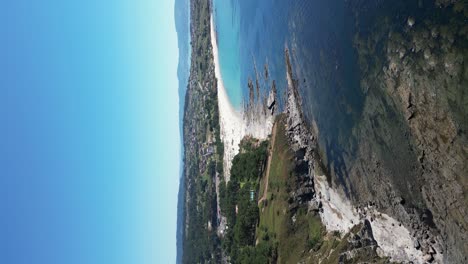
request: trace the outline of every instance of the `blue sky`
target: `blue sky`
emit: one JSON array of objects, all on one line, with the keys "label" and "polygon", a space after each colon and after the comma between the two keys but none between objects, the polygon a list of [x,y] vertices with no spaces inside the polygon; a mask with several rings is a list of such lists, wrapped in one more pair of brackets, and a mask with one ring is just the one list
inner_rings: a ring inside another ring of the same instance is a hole
[{"label": "blue sky", "polygon": [[16,0],[2,4],[1,19],[0,101],[1,141],[0,192],[2,216],[0,222],[0,263],[174,263],[176,254],[176,217],[179,176],[180,144],[178,125],[177,35],[175,31],[173,1],[128,0],[36,1]]}]

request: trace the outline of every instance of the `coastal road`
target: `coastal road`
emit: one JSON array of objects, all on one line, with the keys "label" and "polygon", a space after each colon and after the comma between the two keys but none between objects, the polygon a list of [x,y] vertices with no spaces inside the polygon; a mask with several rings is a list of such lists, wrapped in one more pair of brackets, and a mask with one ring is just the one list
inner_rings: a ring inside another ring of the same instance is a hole
[{"label": "coastal road", "polygon": [[260,205],[262,201],[267,199],[268,187],[269,183],[269,179],[271,163],[273,152],[273,150],[275,146],[276,130],[277,122],[275,122],[273,127],[272,130],[272,135],[271,142],[270,146],[271,146],[269,155],[267,163],[266,176],[264,191],[262,196],[258,202],[258,205]]}]

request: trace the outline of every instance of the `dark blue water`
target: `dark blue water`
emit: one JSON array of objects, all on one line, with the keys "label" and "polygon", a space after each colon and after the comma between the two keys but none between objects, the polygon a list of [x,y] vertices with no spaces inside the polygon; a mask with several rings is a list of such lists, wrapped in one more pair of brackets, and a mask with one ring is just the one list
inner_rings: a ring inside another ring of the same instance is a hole
[{"label": "dark blue water", "polygon": [[[258,79],[261,93],[270,89],[274,79],[278,91],[280,108],[284,106],[284,98],[286,87],[285,47],[289,48],[294,76],[298,81],[305,118],[310,126],[314,125],[318,128],[320,153],[327,168],[339,182],[344,183],[348,175],[349,167],[356,157],[357,146],[370,140],[368,133],[374,133],[374,145],[382,147],[385,153],[385,144],[377,142],[380,136],[368,124],[369,113],[365,117],[363,111],[364,105],[369,99],[382,105],[382,113],[386,118],[384,122],[388,127],[393,126],[392,138],[400,137],[406,131],[403,125],[396,125],[398,118],[394,108],[388,102],[383,95],[374,90],[371,94],[361,88],[360,81],[362,79],[355,41],[356,36],[365,39],[371,32],[375,38],[375,23],[386,18],[392,31],[404,30],[408,16],[415,16],[420,22],[425,17],[431,17],[434,5],[431,0],[413,1],[356,0],[352,1],[337,0],[321,1],[298,0],[294,1],[278,0],[240,0],[229,2],[233,15],[216,16],[216,23],[232,24],[230,28],[220,27],[217,34],[223,38],[232,37],[231,43],[238,43],[238,47],[234,45],[229,48],[220,47],[220,56],[239,56],[240,86],[244,101],[249,97],[248,81]],[[367,63],[378,65],[375,61],[384,60],[381,43],[377,43],[375,48]],[[389,158],[379,150],[387,158],[390,170],[394,167],[394,160],[398,158],[400,163],[405,163],[402,153],[396,152]],[[214,0],[215,10],[223,9],[226,1]],[[264,66],[268,67],[269,77],[264,74]],[[346,194],[352,192],[343,184]]]},{"label": "dark blue water", "polygon": [[[232,17],[216,15],[216,24],[239,23],[231,26],[232,30],[221,27],[217,29],[221,44],[228,34],[233,39],[229,43],[239,43],[238,48],[234,46],[227,48],[219,47],[220,56],[240,56],[240,85],[244,100],[248,97],[248,80],[258,80],[261,92],[270,89],[274,80],[283,100],[287,84],[286,79],[285,48],[289,47],[295,76],[299,80],[305,115],[310,124],[314,120],[322,134],[320,144],[327,157],[339,171],[346,171],[343,155],[349,155],[356,144],[351,136],[351,131],[362,110],[363,96],[359,86],[359,75],[356,55],[352,43],[354,32],[354,16],[344,1],[308,1],[262,0],[256,1],[243,0],[239,1],[231,1]],[[225,10],[224,1],[214,1],[216,10]],[[265,73],[264,67],[268,67],[268,77]],[[347,177],[343,173],[340,178]]]}]

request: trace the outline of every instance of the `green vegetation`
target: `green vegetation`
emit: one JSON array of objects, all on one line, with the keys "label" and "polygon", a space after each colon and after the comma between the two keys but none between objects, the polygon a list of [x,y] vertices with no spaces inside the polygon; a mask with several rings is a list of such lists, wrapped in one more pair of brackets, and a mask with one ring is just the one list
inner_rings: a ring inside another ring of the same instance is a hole
[{"label": "green vegetation", "polygon": [[261,207],[259,227],[257,230],[257,236],[262,242],[266,241],[273,240],[273,244],[277,246],[277,259],[278,263],[296,263],[304,259],[310,249],[321,245],[324,229],[318,216],[307,212],[304,208],[300,208],[295,215],[295,222],[292,221],[293,215],[289,210],[289,192],[294,188],[295,184],[293,154],[290,148],[285,134],[284,121],[284,117],[280,117],[277,126],[275,144],[272,148],[272,158],[269,178],[268,199]]},{"label": "green vegetation", "polygon": [[229,254],[233,263],[266,263],[265,261],[271,253],[272,247],[267,242],[255,247],[255,234],[259,217],[259,212],[257,204],[257,196],[259,181],[263,173],[267,157],[267,153],[268,141],[259,142],[253,139],[244,139],[241,143],[241,152],[234,158],[231,170],[231,178],[227,185],[221,183],[220,194],[220,204],[223,215],[227,218],[227,228],[225,236],[223,240],[223,247]]},{"label": "green vegetation", "polygon": [[[314,155],[317,161],[314,168],[318,174],[325,174],[331,185],[347,167],[339,165],[358,161],[367,166],[348,166],[346,182],[355,187],[355,199],[363,201],[370,197],[385,203],[386,185],[379,184],[385,175],[396,175],[391,180],[396,190],[404,196],[408,207],[424,209],[430,203],[435,216],[447,215],[446,220],[438,223],[442,230],[453,230],[442,236],[453,237],[451,244],[456,245],[463,228],[458,220],[463,218],[456,201],[467,201],[466,195],[454,193],[449,202],[437,198],[440,193],[448,193],[458,186],[457,181],[445,181],[450,177],[458,180],[463,188],[467,185],[462,173],[464,163],[455,161],[465,158],[466,127],[467,96],[465,90],[468,71],[465,63],[468,28],[465,23],[468,11],[467,5],[459,1],[453,8],[453,14],[440,9],[434,17],[433,12],[414,14],[417,23],[410,27],[405,23],[393,23],[393,14],[388,10],[390,16],[376,16],[372,23],[359,20],[365,31],[356,31],[354,43],[361,78],[356,81],[348,100],[333,97],[329,106],[341,110],[334,113],[347,113],[334,118],[321,129],[322,145]],[[184,121],[186,207],[183,263],[220,263],[224,252],[231,263],[338,263],[342,253],[354,250],[347,240],[361,228],[356,226],[350,234],[327,233],[317,212],[307,210],[306,205],[290,210],[291,193],[297,188],[294,157],[285,134],[284,115],[277,119],[275,143],[271,152],[271,163],[268,177],[263,177],[267,156],[268,143],[249,139],[242,142],[241,153],[234,158],[230,183],[220,182],[220,210],[227,219],[228,228],[221,241],[217,235],[216,176],[223,173],[223,157],[224,147],[220,137],[219,113],[210,39],[210,0],[192,0],[191,7],[192,54],[189,86],[187,90]],[[350,150],[351,155],[333,157],[344,152],[326,148],[322,140],[328,137]],[[371,262],[389,262],[372,254],[366,255],[353,254],[354,258],[344,263]],[[336,66],[325,68],[325,81],[317,80],[319,88],[334,85],[327,76],[335,75]],[[431,179],[425,186],[441,186],[441,190],[424,189],[428,201],[418,190],[423,190],[423,179]],[[305,111],[314,112],[319,104],[304,103]],[[327,53],[320,50],[320,60],[326,61]],[[265,191],[267,197],[258,205],[257,200]],[[365,157],[377,157],[369,162]],[[438,17],[440,21],[427,18]],[[406,18],[406,13],[397,16]]]},{"label": "green vegetation", "polygon": [[209,21],[210,7],[210,1],[206,0],[190,1],[191,19],[192,50],[190,76],[187,91],[184,109],[184,138],[185,154],[184,171],[186,191],[184,240],[183,245],[183,253],[182,263],[219,263],[221,259],[221,251],[220,242],[216,232],[217,225],[216,180],[217,174],[223,174],[223,165],[222,161],[224,149],[220,136],[219,113],[217,98],[216,79],[214,75],[210,37],[210,25]]},{"label": "green vegetation", "polygon": [[[339,232],[327,233],[318,214],[307,210],[306,206],[302,206],[295,210],[289,210],[290,193],[296,185],[294,155],[290,147],[285,133],[284,116],[280,116],[277,121],[274,144],[271,153],[272,157],[268,185],[267,199],[260,203],[260,209],[257,205],[257,200],[250,201],[249,191],[261,189],[259,194],[263,194],[264,186],[267,177],[259,178],[263,173],[263,164],[265,164],[267,144],[264,142],[259,144],[252,140],[243,142],[241,153],[236,156],[233,164],[231,180],[221,193],[223,201],[221,207],[228,220],[229,229],[222,242],[226,253],[230,256],[230,263],[339,263],[340,259],[347,263],[358,263],[362,262],[375,263],[388,263],[388,259],[380,259],[372,250],[357,254],[350,260],[343,260],[342,253],[353,249],[347,240],[361,229],[360,225],[355,226],[352,231],[342,238]],[[237,215],[235,211],[236,204],[238,209]]]}]

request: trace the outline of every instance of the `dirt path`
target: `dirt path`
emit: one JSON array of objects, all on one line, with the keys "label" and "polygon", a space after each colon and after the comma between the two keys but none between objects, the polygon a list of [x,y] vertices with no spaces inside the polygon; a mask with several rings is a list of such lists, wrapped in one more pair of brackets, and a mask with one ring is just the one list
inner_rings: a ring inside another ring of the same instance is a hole
[{"label": "dirt path", "polygon": [[262,201],[267,199],[268,187],[269,183],[269,179],[271,163],[273,152],[275,146],[276,130],[277,123],[275,121],[272,131],[271,146],[269,155],[267,163],[266,176],[264,191],[262,196],[258,202],[259,206],[260,205]]}]

